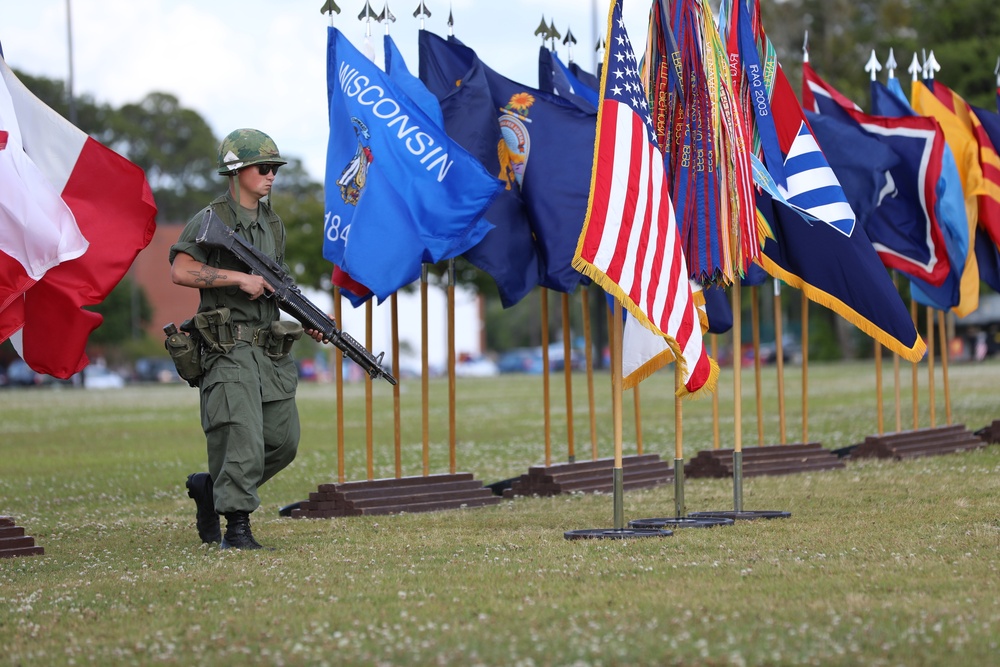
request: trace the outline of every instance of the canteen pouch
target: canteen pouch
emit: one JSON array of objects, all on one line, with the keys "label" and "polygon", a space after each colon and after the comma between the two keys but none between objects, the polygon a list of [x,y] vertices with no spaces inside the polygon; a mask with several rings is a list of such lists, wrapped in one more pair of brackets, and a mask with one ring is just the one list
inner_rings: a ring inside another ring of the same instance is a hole
[{"label": "canteen pouch", "polygon": [[230,323],[230,310],[224,306],[210,311],[199,312],[192,319],[192,325],[201,337],[209,352],[220,352],[227,354],[235,344],[232,329]]},{"label": "canteen pouch", "polygon": [[270,358],[275,359],[279,359],[288,355],[295,341],[301,338],[304,332],[303,326],[299,322],[282,321],[278,320],[271,323],[268,345],[265,348],[265,354]]},{"label": "canteen pouch", "polygon": [[165,347],[171,358],[180,377],[193,387],[197,386],[203,373],[201,365],[201,352],[199,343],[195,338],[187,333],[191,321],[187,320],[181,327],[184,331],[179,331],[172,323],[163,328],[166,334]]}]

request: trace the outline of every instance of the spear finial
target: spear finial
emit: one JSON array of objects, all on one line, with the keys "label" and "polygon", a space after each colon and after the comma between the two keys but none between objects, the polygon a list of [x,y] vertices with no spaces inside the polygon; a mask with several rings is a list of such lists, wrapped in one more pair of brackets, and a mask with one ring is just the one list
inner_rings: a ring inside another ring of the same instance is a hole
[{"label": "spear finial", "polygon": [[333,19],[334,13],[339,14],[341,10],[333,0],[328,0],[324,4],[321,9],[321,14],[329,14],[330,20],[330,25],[333,26]]},{"label": "spear finial", "polygon": [[907,70],[911,75],[911,81],[918,81],[920,75],[922,71],[919,58],[915,51]]},{"label": "spear finial", "polygon": [[925,78],[934,79],[936,71],[940,71],[941,67],[935,57],[933,49],[931,50],[924,64],[925,72]]},{"label": "spear finial", "polygon": [[872,49],[871,55],[864,68],[868,72],[870,73],[870,81],[876,81],[877,77],[877,72],[881,71],[882,67],[881,63],[878,61],[875,50]]},{"label": "spear finial", "polygon": [[358,17],[358,21],[367,21],[366,30],[366,36],[371,37],[371,19],[378,19],[371,6],[369,0],[365,0],[365,5]]},{"label": "spear finial", "polygon": [[555,27],[554,23],[554,19],[552,19],[548,28],[549,32],[549,37],[551,40],[551,46],[550,50],[555,51],[557,42],[562,36]]},{"label": "spear finial", "polygon": [[454,25],[454,21],[452,9],[453,8],[449,7],[449,14],[447,24],[449,28],[449,35],[453,35],[454,31],[453,27]]},{"label": "spear finial", "polygon": [[894,57],[894,52],[891,46],[890,51],[885,66],[887,70],[887,78],[890,79],[895,78],[895,70],[898,66],[897,62]]},{"label": "spear finial", "polygon": [[999,89],[1000,87],[1000,57],[998,57],[997,64],[995,68],[994,72],[997,77],[997,85]]},{"label": "spear finial", "polygon": [[549,35],[549,28],[547,23],[546,23],[543,14],[539,25],[536,29],[534,33],[535,36],[541,36],[543,46]]},{"label": "spear finial", "polygon": [[386,0],[383,10],[377,18],[378,21],[385,24],[385,29],[387,36],[389,33],[390,26],[389,24],[396,21],[396,17],[391,12],[388,5],[388,0]]},{"label": "spear finial", "polygon": [[567,32],[564,38],[562,43],[568,48],[568,62],[571,63],[573,62],[573,58],[572,54],[573,46],[577,43],[577,39],[573,35],[570,28],[567,26]]},{"label": "spear finial", "polygon": [[422,31],[425,27],[425,18],[429,18],[431,14],[424,1],[425,0],[421,0],[417,8],[413,13],[414,17],[420,17],[420,28]]},{"label": "spear finial", "polygon": [[803,54],[803,62],[808,64],[809,60],[808,32],[808,29],[804,33],[804,39],[802,48]]}]

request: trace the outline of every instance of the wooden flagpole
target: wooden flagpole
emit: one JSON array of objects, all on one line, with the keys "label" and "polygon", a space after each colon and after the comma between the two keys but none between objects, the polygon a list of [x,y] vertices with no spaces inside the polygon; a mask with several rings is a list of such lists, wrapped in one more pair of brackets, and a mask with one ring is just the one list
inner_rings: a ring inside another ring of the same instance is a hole
[{"label": "wooden flagpole", "polygon": [[[721,445],[719,422],[719,400],[718,391],[712,392],[712,411],[713,449],[719,449]],[[713,333],[710,338],[711,350],[711,357],[718,360],[718,335]]]},{"label": "wooden flagpole", "polygon": [[548,300],[548,289],[541,286],[540,292],[541,327],[542,346],[543,401],[544,425],[544,441],[545,463],[546,467],[551,466],[552,461],[551,440],[550,388],[549,345]]},{"label": "wooden flagpole", "polygon": [[423,475],[427,477],[430,473],[429,456],[429,328],[428,286],[428,267],[425,263],[422,268],[420,288],[421,310],[421,382],[422,404],[422,453]]},{"label": "wooden flagpole", "polygon": [[801,338],[802,360],[802,443],[808,443],[808,369],[809,313],[809,301],[803,291],[801,297],[802,307]]},{"label": "wooden flagpole", "polygon": [[567,433],[568,442],[567,461],[572,464],[576,461],[572,390],[572,346],[570,320],[569,293],[561,293],[562,327],[564,358],[565,397],[566,405]]},{"label": "wooden flagpole", "polygon": [[[394,442],[395,478],[402,478],[401,444],[401,398],[399,382],[393,385]],[[399,351],[399,333],[398,302],[397,293],[393,292],[390,299],[391,311],[391,348],[393,373],[396,378],[400,378]]]},{"label": "wooden flagpole", "polygon": [[877,431],[879,435],[884,434],[884,421],[883,394],[882,345],[877,341],[875,341],[874,355],[875,359],[876,385],[877,411]]},{"label": "wooden flagpole", "polygon": [[[779,444],[786,444],[786,422],[783,357],[779,355],[776,360],[779,422]],[[774,282],[774,321],[776,341],[783,339],[783,317],[781,291],[781,281],[775,277]]]},{"label": "wooden flagpole", "polygon": [[584,328],[586,374],[587,378],[589,415],[592,460],[597,460],[598,456],[597,431],[596,422],[593,367],[593,350],[589,302],[589,291],[583,287],[582,294],[582,312]]},{"label": "wooden flagpole", "polygon": [[[911,362],[912,374],[912,426],[913,430],[917,430],[919,426],[918,388],[918,361]],[[918,322],[917,305],[916,301],[911,298],[910,307],[911,313],[911,317],[914,327],[918,329]]]},{"label": "wooden flagpole", "polygon": [[622,306],[619,300],[615,299],[613,318],[613,327],[614,333],[612,345],[611,373],[612,387],[613,436],[614,448],[613,479],[613,529],[618,530],[624,529],[623,490],[622,431],[622,341],[623,337]]},{"label": "wooden flagpole", "polygon": [[[342,483],[346,480],[345,465],[344,403],[343,362],[343,354],[336,349],[333,353],[334,365],[334,376],[336,392],[336,418],[338,482]],[[341,314],[342,316],[341,293],[340,288],[335,286],[333,291],[334,317],[335,321],[342,324]]]},{"label": "wooden flagpole", "polygon": [[[371,377],[365,374],[366,420],[366,454],[367,480],[374,480],[373,423],[373,382]],[[373,349],[373,304],[371,298],[365,303],[366,333],[366,349],[370,351]]]},{"label": "wooden flagpole", "polygon": [[935,428],[936,424],[935,375],[934,377],[935,367],[934,334],[934,309],[928,305],[926,308],[926,318],[927,338],[926,342],[927,350],[928,382],[928,392],[929,412],[930,428]]},{"label": "wooden flagpole", "polygon": [[734,511],[738,513],[743,511],[742,447],[742,431],[741,416],[742,412],[741,397],[741,290],[739,283],[734,283],[732,293],[733,329],[733,351],[734,389],[734,438],[733,467]]},{"label": "wooden flagpole", "polygon": [[448,393],[449,433],[449,472],[454,475],[457,470],[457,461],[456,396],[455,349],[456,345],[455,336],[455,284],[456,276],[455,259],[450,259],[448,263],[447,305],[448,341],[447,359],[449,388]]},{"label": "wooden flagpole", "polygon": [[946,425],[952,425],[952,420],[950,390],[948,367],[950,351],[950,347],[947,332],[944,311],[938,311],[939,341],[940,341],[941,359],[946,420]]},{"label": "wooden flagpole", "polygon": [[638,456],[643,454],[643,447],[641,417],[641,408],[640,385],[636,384],[633,388],[633,395],[636,441],[636,450]]},{"label": "wooden flagpole", "polygon": [[762,373],[760,339],[760,318],[757,286],[750,286],[751,308],[751,322],[754,357],[754,366],[755,388],[758,446],[764,446],[762,382]]},{"label": "wooden flagpole", "polygon": [[674,484],[675,518],[686,517],[686,508],[684,494],[684,464],[683,441],[683,411],[682,400],[678,394],[683,383],[683,379],[679,364],[675,360],[674,367],[675,374],[674,382],[675,394],[674,398],[675,416],[675,447],[674,470]]}]

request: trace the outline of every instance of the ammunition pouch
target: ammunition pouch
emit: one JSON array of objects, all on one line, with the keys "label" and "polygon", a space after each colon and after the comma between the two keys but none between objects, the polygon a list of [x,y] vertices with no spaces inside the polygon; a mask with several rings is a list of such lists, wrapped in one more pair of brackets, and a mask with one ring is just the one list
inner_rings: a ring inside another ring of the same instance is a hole
[{"label": "ammunition pouch", "polygon": [[270,327],[267,338],[268,342],[264,347],[265,354],[270,358],[275,359],[279,359],[288,355],[295,341],[301,338],[304,332],[303,326],[299,322],[283,321],[273,321]]},{"label": "ammunition pouch", "polygon": [[232,328],[230,324],[230,309],[223,307],[213,310],[200,312],[192,318],[192,325],[200,336],[208,352],[217,352],[228,353],[235,346]]},{"label": "ammunition pouch", "polygon": [[201,346],[195,336],[189,334],[191,319],[181,325],[182,332],[173,328],[173,332],[168,334],[165,341],[165,347],[171,358],[180,377],[193,387],[198,386],[203,370],[201,364]]}]

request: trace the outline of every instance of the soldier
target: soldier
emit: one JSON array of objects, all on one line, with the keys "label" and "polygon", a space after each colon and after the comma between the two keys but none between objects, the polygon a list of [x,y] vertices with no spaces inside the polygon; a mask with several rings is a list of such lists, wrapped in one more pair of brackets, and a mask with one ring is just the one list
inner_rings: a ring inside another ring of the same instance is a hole
[{"label": "soldier", "polygon": [[[187,480],[188,495],[196,501],[198,534],[204,543],[220,543],[221,548],[262,549],[251,532],[250,515],[260,504],[258,488],[294,460],[301,431],[295,398],[298,379],[296,365],[287,350],[290,340],[301,336],[302,325],[279,321],[279,311],[274,301],[260,297],[274,289],[260,276],[245,272],[241,263],[229,251],[204,249],[195,242],[199,225],[209,207],[220,219],[284,268],[285,227],[267,202],[278,168],[285,163],[271,137],[255,129],[238,129],[229,134],[221,143],[218,158],[218,174],[228,176],[229,190],[193,217],[170,250],[171,276],[175,284],[200,289],[199,309],[192,322],[202,341],[202,375],[199,380],[201,420],[207,440],[209,472],[192,473]],[[222,536],[219,513],[226,517],[226,533]],[[322,334],[311,330],[306,332],[319,342]]]}]

